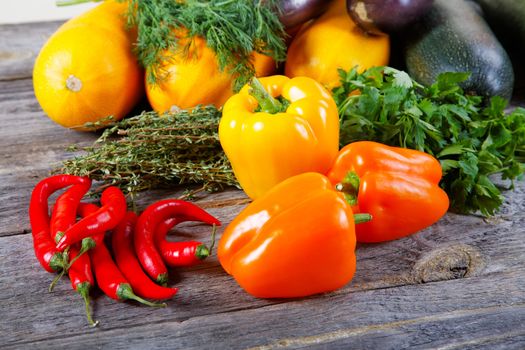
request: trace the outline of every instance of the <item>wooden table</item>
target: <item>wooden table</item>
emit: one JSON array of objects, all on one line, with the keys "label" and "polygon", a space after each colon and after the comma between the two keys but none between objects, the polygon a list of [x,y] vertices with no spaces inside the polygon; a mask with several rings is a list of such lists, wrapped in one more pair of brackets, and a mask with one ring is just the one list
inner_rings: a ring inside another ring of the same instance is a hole
[{"label": "wooden table", "polygon": [[[51,122],[40,109],[32,91],[31,70],[35,56],[46,38],[58,27],[59,23],[0,26],[0,347],[8,349],[48,348],[174,349],[315,348],[401,349],[411,347],[418,349],[525,349],[525,182],[518,182],[515,192],[505,192],[506,201],[500,213],[492,218],[447,214],[439,223],[413,236],[385,244],[359,245],[357,249],[357,271],[352,282],[337,292],[294,300],[263,300],[250,297],[222,269],[214,255],[199,267],[171,270],[171,282],[180,288],[179,294],[162,309],[146,307],[126,302],[116,302],[98,292],[93,295],[94,317],[101,322],[97,329],[87,326],[81,297],[72,290],[66,278],[60,282],[52,294],[46,290],[54,276],[43,271],[34,256],[27,212],[29,196],[34,185],[62,160],[71,155],[64,150],[69,144],[89,145],[97,135],[67,130]],[[227,224],[248,202],[242,191],[231,189],[220,193],[199,197],[197,202]],[[138,198],[139,210],[156,199],[180,196],[182,189],[145,193]],[[181,236],[207,240],[210,228],[200,225],[188,225],[181,228]]]}]

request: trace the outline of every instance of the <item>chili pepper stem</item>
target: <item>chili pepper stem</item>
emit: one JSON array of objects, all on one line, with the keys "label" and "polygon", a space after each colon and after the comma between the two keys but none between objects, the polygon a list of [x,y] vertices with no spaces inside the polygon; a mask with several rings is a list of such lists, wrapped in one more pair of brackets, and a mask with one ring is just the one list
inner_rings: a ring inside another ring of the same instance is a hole
[{"label": "chili pepper stem", "polygon": [[89,295],[90,285],[88,282],[84,282],[77,285],[76,289],[83,299],[85,304],[85,310],[87,319],[89,323],[92,327],[96,327],[99,323],[99,321],[95,321],[93,320],[90,308],[90,299]]},{"label": "chili pepper stem", "polygon": [[360,213],[358,214],[354,214],[354,220],[355,224],[359,224],[368,222],[372,220],[373,219],[372,215],[371,215],[367,213]]},{"label": "chili pepper stem", "polygon": [[49,265],[53,270],[58,271],[65,268],[64,260],[64,256],[63,253],[59,252],[60,253],[55,253],[51,259]]},{"label": "chili pepper stem", "polygon": [[69,263],[67,267],[68,268],[73,265],[76,260],[91,249],[92,249],[96,246],[96,242],[91,237],[87,237],[82,240],[82,243],[81,248],[78,253]]},{"label": "chili pepper stem", "polygon": [[209,254],[211,255],[213,248],[215,244],[215,241],[217,228],[216,224],[213,224],[212,228],[212,232],[211,239],[212,242],[209,248]]},{"label": "chili pepper stem", "polygon": [[202,244],[198,246],[195,251],[195,257],[196,255],[197,259],[202,260],[206,259],[207,257],[211,255],[211,251],[210,250],[206,245]]},{"label": "chili pepper stem", "polygon": [[65,274],[66,270],[67,269],[62,269],[59,274],[55,277],[49,286],[48,291],[49,292],[53,292],[54,288],[58,282],[62,277]]},{"label": "chili pepper stem", "polygon": [[216,232],[217,228],[216,224],[213,224],[212,229],[211,240],[211,244],[209,248],[206,245],[202,244],[197,247],[195,251],[195,255],[199,260],[203,260],[210,256],[212,253],[213,248],[215,244],[216,239]]},{"label": "chili pepper stem", "polygon": [[168,281],[168,277],[167,273],[162,273],[158,275],[156,279],[157,283],[163,286],[166,286]]},{"label": "chili pepper stem", "polygon": [[274,98],[268,93],[259,80],[255,76],[249,83],[250,88],[249,92],[251,96],[253,96],[257,101],[262,112],[266,112],[272,114],[278,113],[283,111],[283,105],[278,100]]},{"label": "chili pepper stem", "polygon": [[156,303],[148,301],[140,297],[135,294],[134,293],[131,286],[130,285],[126,283],[122,283],[118,288],[117,294],[120,299],[125,299],[134,300],[145,305],[153,307],[165,307],[168,305],[165,303]]}]

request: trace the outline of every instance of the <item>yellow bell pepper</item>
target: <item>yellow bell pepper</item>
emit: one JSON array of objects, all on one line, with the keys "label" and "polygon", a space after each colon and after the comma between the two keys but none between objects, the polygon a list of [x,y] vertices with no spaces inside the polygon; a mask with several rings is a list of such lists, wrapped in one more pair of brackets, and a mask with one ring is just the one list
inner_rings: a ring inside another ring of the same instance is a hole
[{"label": "yellow bell pepper", "polygon": [[292,176],[306,172],[327,173],[338,152],[339,126],[337,107],[330,94],[318,83],[311,78],[303,77],[289,78],[279,75],[255,79],[238,93],[229,98],[224,106],[222,118],[219,125],[219,138],[222,146],[231,163],[235,176],[248,196],[253,199],[258,198],[278,183]]}]

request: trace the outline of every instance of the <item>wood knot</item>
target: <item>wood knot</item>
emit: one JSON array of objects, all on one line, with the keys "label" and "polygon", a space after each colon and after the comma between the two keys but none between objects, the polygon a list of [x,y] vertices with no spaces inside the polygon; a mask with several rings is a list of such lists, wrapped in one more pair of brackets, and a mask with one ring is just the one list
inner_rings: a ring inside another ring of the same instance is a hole
[{"label": "wood knot", "polygon": [[485,263],[481,253],[477,248],[463,244],[450,245],[439,247],[421,256],[414,265],[412,272],[412,277],[415,282],[422,283],[463,278],[477,275],[484,269]]}]

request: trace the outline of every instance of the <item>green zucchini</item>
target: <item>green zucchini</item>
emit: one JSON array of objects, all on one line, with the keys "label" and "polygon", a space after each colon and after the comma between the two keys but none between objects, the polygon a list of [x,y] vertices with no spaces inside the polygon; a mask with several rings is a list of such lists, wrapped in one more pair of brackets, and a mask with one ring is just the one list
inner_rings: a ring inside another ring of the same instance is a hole
[{"label": "green zucchini", "polygon": [[487,97],[498,96],[508,99],[512,96],[514,80],[514,74],[511,62],[506,52],[482,17],[471,2],[463,0],[435,0],[430,12],[419,20],[404,33],[404,54],[406,66],[409,73],[415,80],[427,85],[432,84],[440,73],[447,72],[471,72],[470,78],[462,86],[467,92]]},{"label": "green zucchini", "polygon": [[513,49],[517,52],[525,53],[525,0],[475,0],[482,8],[484,12],[484,16],[492,29],[496,34],[502,43]]}]

